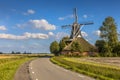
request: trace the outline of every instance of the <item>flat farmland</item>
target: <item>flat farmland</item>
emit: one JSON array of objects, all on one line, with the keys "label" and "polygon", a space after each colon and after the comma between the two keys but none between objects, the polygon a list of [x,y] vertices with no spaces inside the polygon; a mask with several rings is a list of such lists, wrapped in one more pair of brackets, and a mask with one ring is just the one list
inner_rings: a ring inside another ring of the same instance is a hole
[{"label": "flat farmland", "polygon": [[16,56],[4,55],[0,55],[0,59],[11,58],[15,58]]},{"label": "flat farmland", "polygon": [[120,58],[118,57],[78,57],[80,58],[72,57],[73,58],[69,57],[55,57],[51,59],[53,62],[59,65],[65,67],[63,68],[69,69],[73,71],[77,71],[76,72],[84,74],[92,77],[98,80],[120,80]]},{"label": "flat farmland", "polygon": [[87,57],[85,58],[69,58],[72,60],[78,62],[86,62],[93,63],[106,65],[119,66],[120,68],[120,57],[99,57],[101,58],[97,57]]}]

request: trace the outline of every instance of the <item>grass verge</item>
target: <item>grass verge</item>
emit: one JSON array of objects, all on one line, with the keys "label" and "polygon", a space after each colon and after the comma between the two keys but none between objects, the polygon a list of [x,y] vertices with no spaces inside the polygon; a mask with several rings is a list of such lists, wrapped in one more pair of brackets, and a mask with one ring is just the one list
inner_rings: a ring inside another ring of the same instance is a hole
[{"label": "grass verge", "polygon": [[78,62],[80,63],[73,61],[71,61],[66,58],[62,57],[54,57],[50,59],[52,60],[51,61],[56,64],[70,70],[75,71],[79,73],[80,73],[93,77],[98,80],[120,80],[120,71],[119,67],[118,69],[113,67],[101,65],[98,65],[94,63],[95,64],[88,64],[88,61],[87,63],[85,62]]},{"label": "grass verge", "polygon": [[33,58],[24,57],[20,58],[22,57],[18,57],[14,58],[2,59],[0,59],[0,80],[13,80],[14,76],[14,75],[16,71],[19,67],[20,65],[27,61],[31,60]]}]

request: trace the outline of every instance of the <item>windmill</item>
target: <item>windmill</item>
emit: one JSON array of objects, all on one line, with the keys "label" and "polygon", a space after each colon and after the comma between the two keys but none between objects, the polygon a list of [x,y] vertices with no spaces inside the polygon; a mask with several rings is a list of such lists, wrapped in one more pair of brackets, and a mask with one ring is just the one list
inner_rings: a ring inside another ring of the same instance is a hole
[{"label": "windmill", "polygon": [[81,32],[81,28],[83,25],[87,25],[94,24],[92,22],[82,23],[78,23],[78,19],[77,10],[75,7],[74,11],[74,15],[75,21],[74,20],[73,24],[65,25],[62,26],[62,28],[67,27],[72,27],[71,31],[70,38],[71,41],[79,36],[83,37],[82,36]]},{"label": "windmill", "polygon": [[73,53],[74,55],[74,52],[71,52],[71,47],[73,43],[74,45],[74,42],[78,42],[80,45],[83,51],[83,52],[87,52],[89,55],[89,52],[92,52],[96,50],[96,48],[82,37],[81,28],[85,25],[89,25],[94,23],[92,22],[78,23],[78,19],[77,10],[75,7],[74,12],[74,19],[75,19],[73,23],[74,24],[64,25],[63,24],[62,28],[66,28],[71,27],[72,29],[71,28],[71,33],[69,39],[67,40],[65,40],[66,45],[62,51],[61,50],[61,54],[69,54]]}]

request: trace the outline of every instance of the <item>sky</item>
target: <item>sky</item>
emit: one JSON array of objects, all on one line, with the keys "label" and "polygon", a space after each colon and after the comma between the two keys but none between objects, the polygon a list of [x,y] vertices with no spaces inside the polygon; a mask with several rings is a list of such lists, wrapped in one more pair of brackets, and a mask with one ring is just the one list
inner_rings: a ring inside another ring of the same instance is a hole
[{"label": "sky", "polygon": [[77,7],[78,21],[79,23],[92,22],[95,24],[82,26],[82,34],[85,39],[89,42],[94,45],[95,41],[99,39],[99,35],[100,33],[99,28],[106,17],[110,16],[114,18],[117,25],[118,31],[119,33],[120,31],[120,4],[120,0],[0,0],[0,52],[9,53],[13,51],[18,52],[23,52],[42,53],[49,53],[49,47],[51,42],[55,41],[55,40],[59,42],[61,38],[65,36],[69,36],[71,31],[71,27],[70,27],[63,29],[60,27],[63,25],[69,24],[73,24],[74,20],[73,13],[73,9]]}]

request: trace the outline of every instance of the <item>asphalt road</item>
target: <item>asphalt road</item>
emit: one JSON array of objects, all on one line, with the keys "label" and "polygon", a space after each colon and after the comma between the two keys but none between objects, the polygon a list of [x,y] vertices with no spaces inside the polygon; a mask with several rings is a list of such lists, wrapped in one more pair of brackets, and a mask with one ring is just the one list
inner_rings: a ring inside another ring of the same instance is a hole
[{"label": "asphalt road", "polygon": [[32,80],[95,80],[95,79],[88,77],[84,75],[73,72],[65,69],[54,64],[49,61],[49,58],[40,58],[35,60],[34,60],[29,64],[29,68],[30,74]]}]

